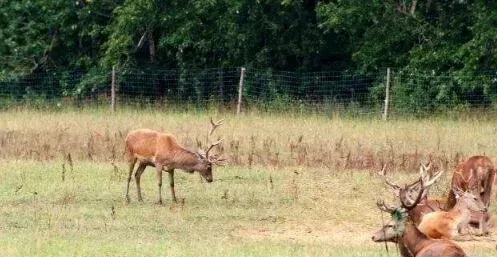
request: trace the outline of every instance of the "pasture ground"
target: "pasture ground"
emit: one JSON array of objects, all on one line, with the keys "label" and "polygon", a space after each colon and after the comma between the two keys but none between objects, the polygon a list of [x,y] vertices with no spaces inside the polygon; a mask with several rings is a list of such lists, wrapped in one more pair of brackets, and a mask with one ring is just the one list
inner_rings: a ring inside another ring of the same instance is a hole
[{"label": "pasture ground", "polygon": [[[204,183],[197,174],[176,173],[176,188],[180,203],[171,204],[166,175],[164,186],[164,207],[153,204],[157,195],[155,176],[149,167],[141,178],[145,203],[137,203],[134,180],[131,189],[132,202],[128,205],[123,202],[127,172],[122,157],[122,149],[115,145],[115,161],[110,160],[113,141],[118,144],[119,135],[135,127],[149,127],[173,131],[184,144],[194,144],[196,135],[205,135],[205,115],[177,114],[172,116],[135,112],[122,113],[111,119],[101,112],[65,113],[6,112],[0,114],[0,145],[5,149],[0,162],[0,247],[2,256],[324,256],[397,256],[396,247],[391,243],[387,254],[384,244],[373,243],[369,237],[390,218],[375,207],[377,198],[393,201],[393,197],[374,173],[382,157],[395,167],[402,167],[401,155],[417,151],[424,157],[436,152],[448,156],[446,165],[451,166],[453,162],[450,156],[482,153],[482,147],[488,153],[497,152],[493,139],[481,139],[495,128],[492,122],[456,121],[393,121],[389,124],[377,121],[294,117],[288,118],[247,116],[235,121],[234,117],[228,117],[226,127],[221,130],[227,141],[224,151],[231,158],[238,158],[235,164],[215,169],[213,184]],[[496,236],[460,243],[471,256],[497,256]],[[445,195],[451,174],[449,170],[431,190],[433,196]],[[340,156],[326,155],[326,145],[335,152],[341,147],[358,158],[345,161]],[[413,180],[418,174],[411,172],[392,172],[387,175],[400,182]],[[373,163],[358,162],[361,151],[371,151]],[[279,152],[278,160],[261,158],[265,152]],[[293,154],[291,143],[299,143],[298,136],[304,137]],[[320,153],[327,157],[317,166],[311,161],[320,159]],[[73,168],[63,157],[71,152]],[[94,131],[104,136],[101,141],[94,138]],[[263,145],[271,137],[275,143]],[[235,141],[241,142],[235,154]],[[184,126],[186,122],[194,123],[191,127]],[[497,206],[494,201],[492,209],[494,214]],[[385,154],[384,148],[395,151]]]}]

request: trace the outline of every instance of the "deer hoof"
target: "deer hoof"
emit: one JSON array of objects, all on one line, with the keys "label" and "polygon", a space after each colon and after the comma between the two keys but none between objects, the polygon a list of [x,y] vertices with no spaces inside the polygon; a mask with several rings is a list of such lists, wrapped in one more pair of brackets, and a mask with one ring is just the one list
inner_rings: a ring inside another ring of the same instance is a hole
[{"label": "deer hoof", "polygon": [[125,203],[128,204],[130,203],[130,197],[128,196],[126,196]]},{"label": "deer hoof", "polygon": [[154,203],[158,205],[163,205],[163,204],[162,200],[159,200]]}]

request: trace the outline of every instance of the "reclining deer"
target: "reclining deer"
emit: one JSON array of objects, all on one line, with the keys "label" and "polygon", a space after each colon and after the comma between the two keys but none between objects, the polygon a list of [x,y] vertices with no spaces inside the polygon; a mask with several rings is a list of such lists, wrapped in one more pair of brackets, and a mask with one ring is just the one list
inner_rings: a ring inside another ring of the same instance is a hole
[{"label": "reclining deer", "polygon": [[[479,195],[486,206],[488,208],[490,204],[491,197],[495,175],[495,170],[492,161],[486,156],[473,156],[458,164],[452,178],[451,185],[452,188],[459,188],[465,191],[471,191],[474,193]],[[456,198],[454,192],[450,190],[448,198],[447,207],[452,208],[456,203]]]},{"label": "reclining deer", "polygon": [[468,225],[470,221],[472,211],[475,212],[481,211],[486,213],[486,207],[480,197],[474,195],[457,188],[456,189],[452,189],[457,200],[456,204],[450,211],[436,211],[425,214],[422,218],[417,228],[426,235],[432,238],[455,239],[459,236],[463,236],[468,234]]},{"label": "reclining deer", "polygon": [[[412,205],[401,204],[401,207],[395,208],[388,206],[383,202],[378,202],[377,204],[380,210],[390,213],[392,218],[389,222],[378,231],[373,234],[372,239],[375,242],[393,242],[397,244],[400,250],[401,256],[408,257],[442,256],[457,257],[466,256],[465,252],[456,244],[453,241],[444,239],[432,239],[428,237],[420,231],[412,220],[409,214],[411,210],[419,204],[422,198],[423,193],[421,190]],[[421,188],[424,188],[423,180],[420,180]]]},{"label": "reclining deer", "polygon": [[[490,205],[494,182],[496,175],[496,171],[491,160],[486,156],[473,156],[458,164],[451,181],[451,189],[459,188],[464,191],[468,191],[480,197],[488,211]],[[482,212],[472,212],[471,217],[470,224],[479,227],[481,234],[487,234],[490,221],[491,213],[487,211]],[[453,190],[450,190],[447,201],[446,209],[450,209],[456,205],[456,196]]]},{"label": "reclining deer", "polygon": [[[434,238],[446,238],[451,239],[460,233],[463,235],[467,234],[469,222],[473,219],[473,224],[478,226],[482,234],[487,232],[487,222],[482,220],[481,215],[476,217],[481,217],[475,221],[475,215],[483,213],[486,214],[487,208],[483,204],[479,195],[461,191],[458,186],[453,185],[452,192],[458,192],[458,204],[450,207],[447,202],[440,199],[427,199],[428,187],[420,189],[420,181],[431,181],[429,185],[440,176],[441,172],[437,173],[432,180],[427,170],[431,168],[421,165],[420,171],[421,179],[402,188],[388,181],[384,173],[385,166],[380,174],[384,177],[385,183],[391,187],[396,195],[402,203],[409,205],[413,203],[413,196],[421,192],[422,196],[421,202],[410,211],[410,215],[416,225],[418,225],[421,231]],[[469,175],[468,179],[460,180],[464,182],[472,181],[473,176]]]},{"label": "reclining deer", "polygon": [[[398,197],[402,203],[409,206],[413,204],[415,199],[420,192],[421,194],[421,199],[419,204],[409,209],[409,214],[412,220],[418,225],[423,215],[427,213],[442,209],[446,204],[444,200],[440,199],[428,199],[428,191],[430,186],[440,178],[444,171],[439,171],[433,177],[427,172],[431,169],[431,165],[426,166],[421,163],[420,170],[420,178],[413,183],[407,184],[402,187],[390,182],[386,176],[386,166],[385,164],[379,174],[384,181],[384,183],[388,185],[396,197]],[[422,181],[425,187],[421,188],[421,183]]]},{"label": "reclining deer", "polygon": [[[212,169],[215,164],[222,164],[225,160],[211,154],[211,150],[217,145],[221,143],[223,139],[211,144],[205,152],[201,150],[193,151],[187,149],[180,145],[177,140],[173,135],[159,132],[147,129],[138,129],[128,133],[125,142],[125,152],[129,166],[129,172],[126,191],[126,202],[130,203],[129,191],[129,187],[135,164],[139,163],[135,173],[138,201],[143,201],[140,184],[140,178],[147,166],[151,166],[155,167],[158,184],[158,198],[157,203],[162,205],[162,171],[165,170],[169,175],[170,188],[173,202],[177,202],[174,186],[174,169],[181,169],[191,174],[197,170],[208,183],[213,182]],[[222,125],[222,120],[215,122],[211,119],[211,128],[208,134],[208,139],[216,128]]]}]

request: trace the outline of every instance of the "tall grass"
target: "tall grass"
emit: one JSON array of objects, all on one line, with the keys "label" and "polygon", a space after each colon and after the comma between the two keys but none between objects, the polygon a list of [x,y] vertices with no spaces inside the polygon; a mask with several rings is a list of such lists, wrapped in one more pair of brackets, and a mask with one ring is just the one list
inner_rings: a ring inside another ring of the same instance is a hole
[{"label": "tall grass", "polygon": [[254,113],[243,114],[239,117],[230,114],[203,111],[189,112],[150,110],[125,110],[113,114],[101,109],[80,110],[68,110],[56,112],[22,111],[0,112],[0,158],[46,160],[59,159],[70,154],[75,160],[114,161],[119,162],[122,158],[124,139],[129,130],[144,127],[172,133],[185,145],[192,148],[205,146],[210,116],[226,119],[225,125],[217,131],[217,135],[226,139],[220,150],[230,159],[231,164],[243,166],[266,165],[277,167],[299,166],[324,167],[335,170],[348,169],[376,169],[386,162],[391,169],[406,170],[417,170],[420,161],[433,161],[439,168],[450,169],[464,157],[477,154],[497,155],[497,138],[493,136],[497,130],[495,122],[484,120],[407,119],[384,122],[376,119],[352,119],[336,117],[328,118],[315,115],[278,115]]}]

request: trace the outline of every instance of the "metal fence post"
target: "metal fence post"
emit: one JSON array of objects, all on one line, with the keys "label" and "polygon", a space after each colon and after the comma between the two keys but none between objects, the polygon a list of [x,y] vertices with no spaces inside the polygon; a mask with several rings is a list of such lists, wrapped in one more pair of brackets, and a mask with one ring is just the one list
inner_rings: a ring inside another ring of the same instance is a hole
[{"label": "metal fence post", "polygon": [[112,70],[111,89],[111,112],[115,112],[116,108],[116,78],[115,65],[112,66]]},{"label": "metal fence post", "polygon": [[244,81],[245,73],[246,69],[243,67],[242,66],[241,71],[239,85],[238,94],[237,111],[237,116],[239,115],[241,111],[241,107],[242,97]]},{"label": "metal fence post", "polygon": [[383,120],[387,120],[388,118],[388,113],[390,97],[390,79],[391,73],[390,68],[387,68],[386,81],[385,97],[384,104]]}]

